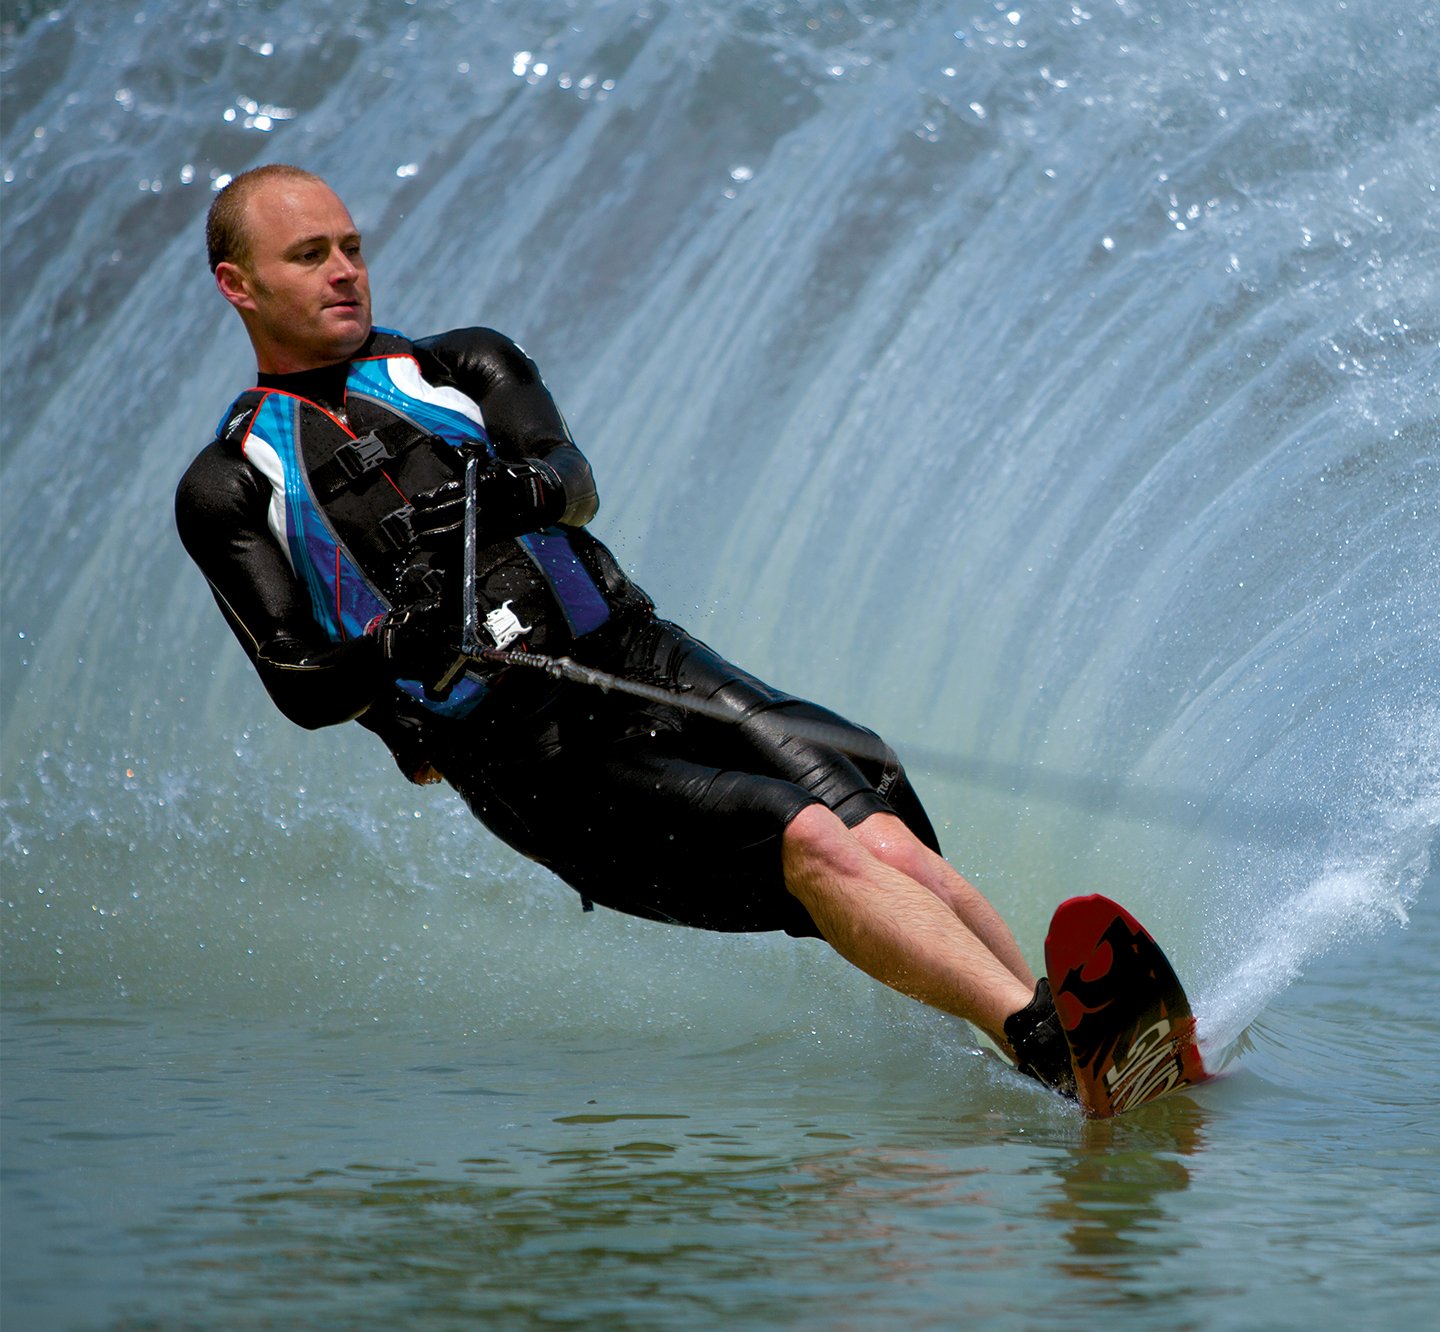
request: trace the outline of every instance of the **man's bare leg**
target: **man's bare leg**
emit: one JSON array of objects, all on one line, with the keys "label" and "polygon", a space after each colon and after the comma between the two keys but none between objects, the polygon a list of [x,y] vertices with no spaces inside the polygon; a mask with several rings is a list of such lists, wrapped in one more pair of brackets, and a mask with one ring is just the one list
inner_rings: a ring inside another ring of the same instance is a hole
[{"label": "man's bare leg", "polygon": [[885,813],[872,815],[852,831],[854,836],[877,858],[922,884],[944,902],[988,949],[1032,993],[1037,980],[1025,960],[1011,930],[988,900],[941,856],[922,843],[896,815]]},{"label": "man's bare leg", "polygon": [[[891,988],[980,1027],[1008,1054],[1014,1054],[1003,1030],[1004,1020],[1031,1001],[1034,981],[1026,982],[933,889],[879,858],[827,808],[815,804],[801,811],[786,829],[781,847],[787,887],[807,909],[825,939],[847,960]],[[870,839],[902,846],[898,837],[874,837]],[[1007,929],[1003,931],[1017,959],[1019,951]]]}]

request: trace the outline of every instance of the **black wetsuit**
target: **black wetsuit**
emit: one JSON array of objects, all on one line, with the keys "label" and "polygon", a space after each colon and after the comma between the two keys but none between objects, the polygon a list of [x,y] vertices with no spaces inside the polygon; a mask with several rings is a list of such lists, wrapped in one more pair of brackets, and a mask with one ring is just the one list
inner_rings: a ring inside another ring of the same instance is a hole
[{"label": "black wetsuit", "polygon": [[[308,729],[355,719],[383,738],[408,776],[431,764],[460,792],[478,818],[514,849],[551,869],[588,900],[641,916],[719,930],[818,932],[781,876],[780,836],[788,822],[810,803],[824,802],[852,827],[874,812],[897,812],[923,841],[936,848],[934,832],[896,759],[872,734],[812,704],[783,694],[732,665],[677,626],[656,617],[650,602],[589,532],[574,531],[601,578],[610,620],[575,642],[569,654],[586,665],[676,690],[676,706],[560,681],[515,667],[498,675],[480,707],[461,720],[436,716],[401,692],[371,636],[331,643],[315,621],[308,594],[266,521],[272,490],[232,439],[217,438],[192,462],[176,493],[179,535],[279,709]],[[589,471],[532,362],[511,342],[491,330],[469,328],[413,344],[425,381],[458,388],[481,407],[488,435],[502,457],[545,459],[569,485],[589,485]],[[284,390],[343,415],[347,365],[297,375],[260,377],[261,386]],[[690,698],[722,705],[735,720],[721,720],[683,707]],[[815,736],[820,723],[855,740],[839,747]]]}]

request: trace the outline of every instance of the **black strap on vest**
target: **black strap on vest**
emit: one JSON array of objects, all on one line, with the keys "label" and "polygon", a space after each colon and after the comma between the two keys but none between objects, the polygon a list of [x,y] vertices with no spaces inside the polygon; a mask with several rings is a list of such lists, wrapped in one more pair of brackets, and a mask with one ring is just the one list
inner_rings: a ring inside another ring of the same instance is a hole
[{"label": "black strap on vest", "polygon": [[[309,473],[311,485],[318,499],[323,503],[378,467],[393,461],[407,451],[431,436],[402,419],[372,430],[368,434],[345,442],[337,447],[329,459],[313,468]],[[403,524],[408,535],[409,511],[402,511],[405,516],[391,515]]]}]

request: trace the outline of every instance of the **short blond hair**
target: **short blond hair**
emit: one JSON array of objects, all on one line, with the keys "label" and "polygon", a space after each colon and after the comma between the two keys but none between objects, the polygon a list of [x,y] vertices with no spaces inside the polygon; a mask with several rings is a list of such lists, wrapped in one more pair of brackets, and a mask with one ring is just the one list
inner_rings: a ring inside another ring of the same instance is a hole
[{"label": "short blond hair", "polygon": [[223,261],[244,266],[250,258],[251,242],[247,224],[247,206],[256,189],[271,180],[305,181],[323,185],[327,183],[313,173],[289,164],[275,163],[258,166],[236,176],[217,194],[208,211],[206,226],[206,243],[209,266],[213,274]]}]

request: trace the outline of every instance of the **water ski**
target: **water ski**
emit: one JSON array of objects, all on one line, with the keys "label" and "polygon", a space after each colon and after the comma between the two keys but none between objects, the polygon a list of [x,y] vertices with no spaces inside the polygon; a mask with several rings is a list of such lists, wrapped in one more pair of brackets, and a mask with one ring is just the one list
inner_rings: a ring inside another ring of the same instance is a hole
[{"label": "water ski", "polygon": [[1186,995],[1166,957],[1147,931],[1123,908],[1101,895],[1070,898],[1056,909],[1045,944],[1046,967],[1061,1023],[1070,1047],[1079,1101],[1089,1117],[1105,1118],[1137,1107],[1180,1088],[1209,1078],[1195,1039],[1195,1024]]}]

